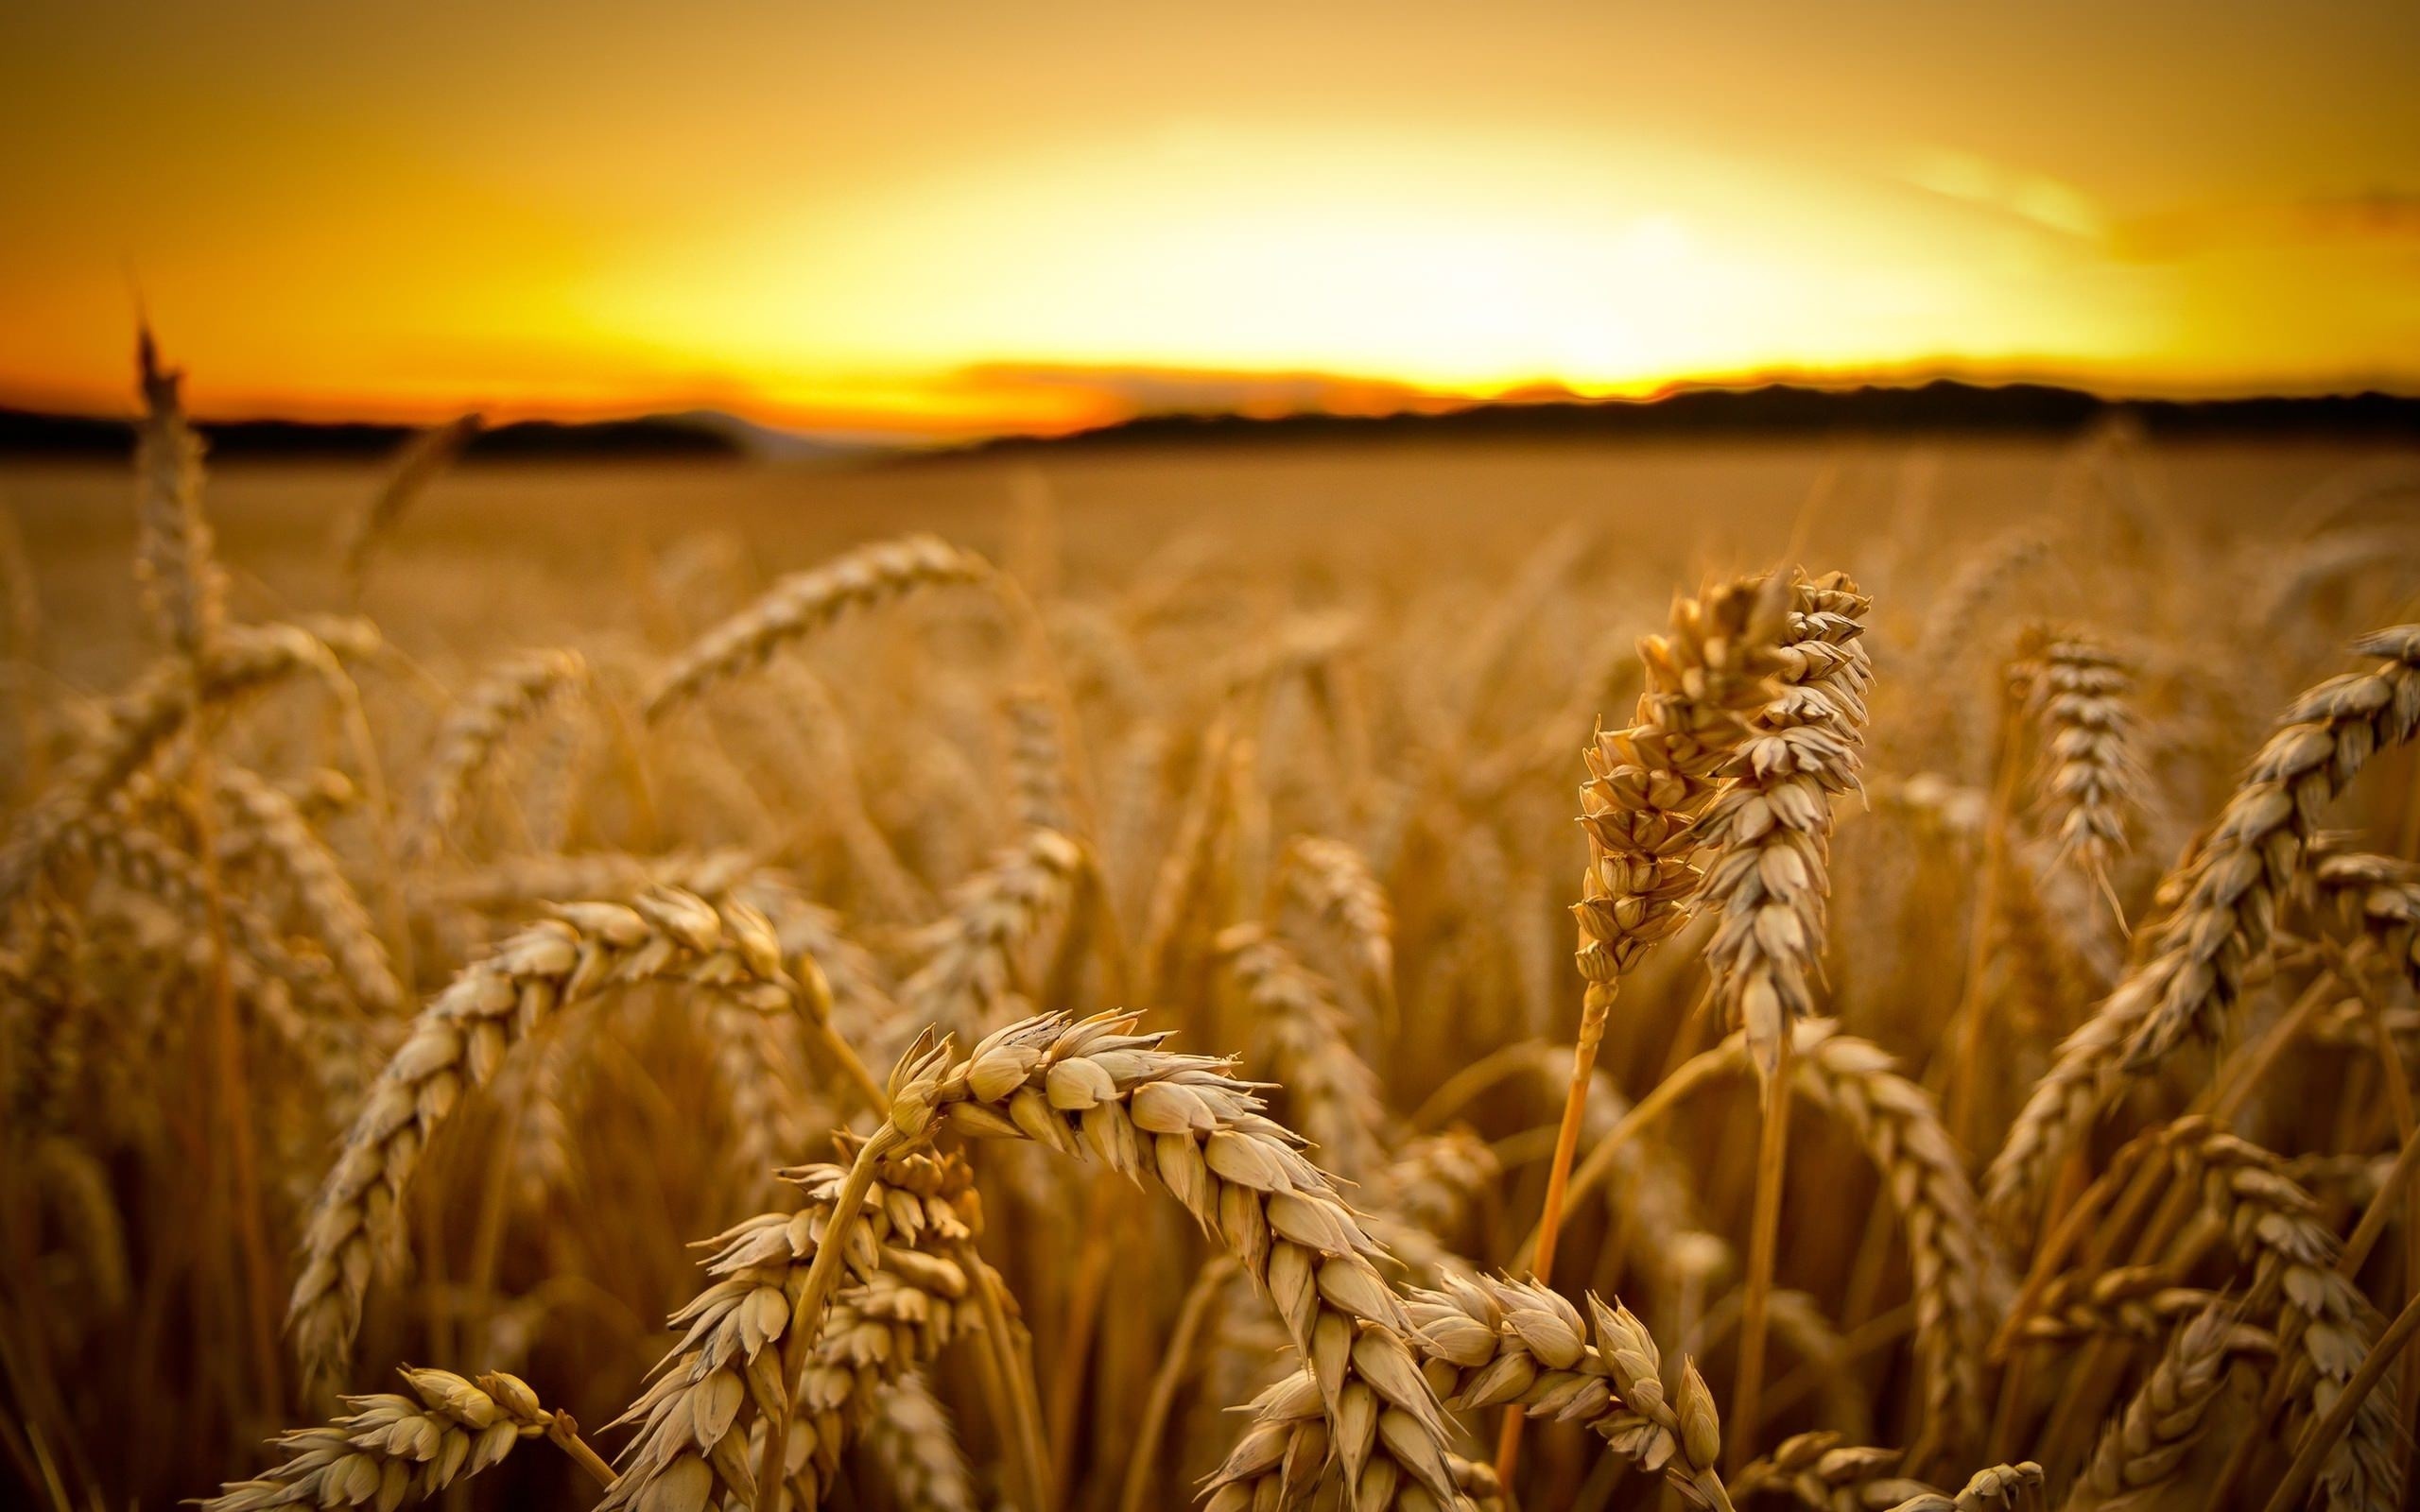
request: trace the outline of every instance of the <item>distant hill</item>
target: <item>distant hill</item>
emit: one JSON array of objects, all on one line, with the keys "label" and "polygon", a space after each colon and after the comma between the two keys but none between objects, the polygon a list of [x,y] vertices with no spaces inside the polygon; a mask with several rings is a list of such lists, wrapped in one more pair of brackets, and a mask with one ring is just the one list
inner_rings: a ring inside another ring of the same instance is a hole
[{"label": "distant hill", "polygon": [[939,455],[1029,450],[1238,442],[1342,442],[1419,438],[1675,438],[1701,436],[1811,435],[1851,433],[2064,436],[2121,411],[2159,437],[2312,437],[2420,440],[2420,399],[2372,392],[2352,395],[2192,401],[2108,399],[2080,390],[2039,385],[1986,386],[1943,380],[1916,386],[1827,388],[1780,384],[1753,388],[1687,390],[1647,401],[1500,402],[1442,412],[1361,416],[1305,414],[1268,419],[1216,414],[1155,415],[1056,438],[1005,438]]},{"label": "distant hill", "polygon": [[[1049,450],[1285,442],[1340,443],[1422,438],[1669,438],[1863,433],[2047,437],[2070,435],[2098,420],[2123,412],[2157,437],[2336,438],[2420,442],[2420,399],[2381,393],[2195,401],[2116,399],[2044,385],[1988,386],[1944,380],[1913,386],[1833,388],[1784,384],[1739,389],[1691,389],[1646,401],[1515,400],[1435,412],[1360,416],[1304,413],[1268,419],[1217,412],[1156,414],[1057,438],[1011,437],[903,454],[909,460]],[[700,412],[588,423],[518,422],[481,432],[467,451],[472,459],[825,459],[873,455],[880,447],[771,429],[721,412]],[[404,426],[266,420],[202,424],[213,455],[222,459],[349,459],[391,455],[413,433]],[[124,420],[52,415],[0,408],[0,456],[126,459],[131,448],[131,426]]]},{"label": "distant hill", "polygon": [[[583,423],[516,422],[483,431],[467,447],[467,455],[480,460],[661,458],[735,458],[753,451],[748,424],[720,416],[684,415]],[[372,459],[390,455],[416,433],[409,427],[362,422],[323,423],[268,420],[199,424],[214,459]],[[0,455],[125,460],[131,455],[132,429],[127,421],[0,409]]]}]

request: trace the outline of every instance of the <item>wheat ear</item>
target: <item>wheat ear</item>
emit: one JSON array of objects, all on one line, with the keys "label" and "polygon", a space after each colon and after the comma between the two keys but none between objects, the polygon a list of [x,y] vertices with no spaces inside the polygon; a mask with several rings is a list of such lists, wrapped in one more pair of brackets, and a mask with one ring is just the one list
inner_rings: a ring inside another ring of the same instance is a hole
[{"label": "wheat ear", "polygon": [[[1129,1176],[1154,1175],[1207,1230],[1217,1233],[1276,1310],[1317,1379],[1326,1432],[1322,1459],[1334,1456],[1356,1508],[1456,1506],[1461,1497],[1446,1457],[1446,1425],[1412,1358],[1404,1306],[1373,1263],[1384,1253],[1322,1172],[1299,1153],[1300,1139],[1262,1115],[1260,1100],[1218,1059],[1162,1051],[1163,1034],[1132,1034],[1136,1014],[1107,1014],[1081,1021],[1051,1015],[1013,1024],[987,1038],[961,1062],[908,1078],[893,1097],[893,1125],[927,1117],[968,1137],[1028,1138],[1070,1155],[1086,1154]],[[1250,1505],[1267,1466],[1231,1460],[1212,1481],[1214,1512]]]},{"label": "wheat ear", "polygon": [[2051,1171],[2133,1076],[2146,1074],[2188,1037],[2210,1033],[2241,990],[2244,975],[2269,950],[2279,902],[2301,870],[2305,850],[2317,836],[2320,808],[2355,777],[2376,749],[2408,741],[2420,724],[2420,626],[2404,626],[2372,634],[2355,644],[2357,653],[2382,659],[2374,670],[2339,677],[2311,689],[2290,706],[2216,822],[2162,886],[2172,906],[2142,937],[2130,971],[2092,1017],[2062,1044],[2057,1060],[2030,1095],[1986,1175],[1990,1209],[2006,1225],[2018,1223],[2046,1188]]},{"label": "wheat ear", "polygon": [[856,609],[865,609],[932,586],[987,583],[994,572],[985,559],[929,536],[919,535],[860,547],[821,566],[783,577],[750,607],[706,632],[678,656],[654,685],[645,701],[645,717],[654,721],[712,687],[764,661],[781,646],[802,638]]},{"label": "wheat ear", "polygon": [[503,1461],[519,1442],[544,1435],[561,1441],[603,1485],[612,1478],[562,1415],[545,1410],[531,1388],[518,1377],[497,1371],[468,1379],[441,1369],[403,1367],[410,1394],[381,1393],[345,1398],[353,1411],[323,1426],[291,1432],[274,1441],[290,1456],[266,1477],[225,1485],[218,1495],[197,1503],[205,1512],[251,1512],[283,1506],[335,1508],[372,1503],[386,1512],[407,1501],[429,1499]]},{"label": "wheat ear", "polygon": [[1761,1074],[1771,1076],[1783,1051],[1788,1023],[1812,1016],[1823,939],[1833,798],[1858,786],[1871,660],[1859,639],[1869,602],[1842,574],[1793,583],[1790,618],[1780,650],[1779,691],[1759,713],[1732,764],[1737,775],[1704,813],[1698,838],[1720,852],[1704,873],[1705,903],[1723,915],[1706,954],[1727,1017],[1742,1030]]},{"label": "wheat ear", "polygon": [[2230,1365],[2245,1354],[2273,1353],[2274,1341],[2238,1322],[2222,1303],[2211,1303],[2175,1328],[2156,1366],[2106,1431],[2065,1504],[2072,1512],[2078,1512],[2149,1491],[2176,1478],[2184,1459],[2208,1429],[2210,1409],[2226,1382]]},{"label": "wheat ear", "polygon": [[2043,748],[2036,775],[2036,800],[2059,859],[2075,865],[2097,881],[2103,879],[2110,861],[2126,848],[2129,819],[2139,807],[2147,776],[2138,755],[2139,730],[2133,705],[2135,676],[2127,662],[2082,631],[2043,635],[2020,664],[2028,702],[2041,730]]},{"label": "wheat ear", "polygon": [[1752,1461],[1728,1482],[1732,1496],[1740,1501],[1768,1490],[1789,1494],[1809,1512],[1873,1512],[1936,1490],[1923,1482],[1895,1474],[1905,1455],[1902,1450],[1845,1444],[1838,1432],[1819,1431],[1793,1435],[1778,1445],[1771,1454]]},{"label": "wheat ear", "polygon": [[1386,1113],[1377,1076],[1352,1047],[1349,1022],[1327,983],[1258,923],[1244,923],[1222,932],[1216,941],[1222,962],[1243,995],[1255,1038],[1253,1061],[1268,1066],[1286,1089],[1288,1108],[1326,1168],[1352,1180],[1365,1180],[1379,1170]]},{"label": "wheat ear", "polygon": [[145,411],[137,428],[136,470],[139,482],[136,519],[135,574],[140,595],[157,636],[175,653],[189,660],[202,657],[214,644],[224,623],[224,576],[215,559],[212,531],[200,505],[202,444],[186,421],[181,400],[182,372],[161,367],[155,341],[147,327],[138,341],[139,378]]},{"label": "wheat ear", "polygon": [[205,708],[263,689],[302,669],[340,679],[338,658],[367,656],[379,646],[376,630],[363,621],[333,621],[309,628],[295,625],[231,626],[216,640],[194,679],[180,659],[155,661],[108,705],[99,735],[72,758],[45,792],[16,817],[0,856],[0,905],[15,901],[46,867],[69,828],[120,793],[187,725],[198,702]]},{"label": "wheat ear", "polygon": [[290,798],[251,772],[223,765],[217,773],[219,789],[241,837],[272,860],[320,941],[325,946],[353,993],[364,1007],[382,1012],[392,1009],[404,995],[393,967],[363,904],[337,863]]},{"label": "wheat ear", "polygon": [[872,1414],[866,1424],[865,1440],[891,1493],[901,1506],[918,1512],[977,1512],[979,1503],[946,1410],[934,1396],[923,1371],[911,1369],[873,1395]]},{"label": "wheat ear", "polygon": [[1349,842],[1319,835],[1299,835],[1288,841],[1281,859],[1280,871],[1287,896],[1329,930],[1351,960],[1381,1024],[1391,1031],[1395,1022],[1393,920],[1387,895],[1366,857]]},{"label": "wheat ear", "polygon": [[1729,1512],[1732,1501],[1716,1468],[1721,1452],[1720,1425],[1713,1399],[1692,1362],[1684,1360],[1677,1392],[1667,1394],[1660,1350],[1643,1324],[1624,1306],[1589,1297],[1594,1335],[1571,1303],[1538,1282],[1492,1278],[1448,1278],[1442,1289],[1414,1292],[1410,1307],[1425,1374],[1449,1408],[1474,1410],[1508,1404],[1525,1415],[1583,1424],[1644,1470],[1657,1472],[1691,1505]]},{"label": "wheat ear", "polygon": [[1021,953],[1049,919],[1065,915],[1089,877],[1089,861],[1081,845],[1057,831],[1032,830],[953,892],[947,916],[919,935],[923,962],[901,988],[901,1002],[917,1023],[937,1023],[958,1032],[979,1033],[988,1029],[1010,996]]},{"label": "wheat ear", "polygon": [[553,649],[525,652],[505,659],[475,680],[447,716],[437,734],[414,824],[406,836],[406,858],[423,862],[443,844],[454,827],[473,781],[496,756],[512,732],[538,718],[555,701],[585,688],[590,675],[585,660],[576,651]]},{"label": "wheat ear", "polygon": [[874,1400],[898,1375],[935,1358],[955,1336],[978,1327],[968,1271],[941,1249],[972,1241],[981,1227],[980,1208],[963,1160],[909,1153],[878,1159],[860,1198],[859,1217],[838,1241],[848,1278],[821,1319],[794,1397],[782,1364],[794,1315],[848,1186],[850,1170],[827,1163],[784,1172],[807,1197],[801,1211],[760,1214],[706,1242],[710,1284],[669,1320],[684,1336],[656,1367],[648,1388],[616,1422],[639,1428],[618,1457],[624,1471],[600,1508],[693,1509],[706,1504],[717,1483],[754,1507],[765,1490],[751,1462],[764,1448],[750,1430],[766,1419],[785,1425],[781,1480],[804,1509],[814,1507],[838,1472],[840,1452],[866,1429]]},{"label": "wheat ear", "polygon": [[[2377,1318],[2364,1297],[2336,1264],[2339,1247],[2309,1195],[2284,1175],[2276,1156],[2205,1122],[2180,1125],[2172,1154],[2181,1178],[2199,1181],[2204,1211],[2223,1222],[2241,1257],[2254,1264],[2254,1304],[2281,1296],[2288,1317],[2278,1335],[2284,1382],[2304,1392],[2310,1418],[2325,1416],[2377,1337]],[[2402,1491],[2396,1393],[2390,1382],[2363,1400],[2344,1438],[2333,1445],[2318,1475],[2319,1486],[2334,1512],[2399,1505]]]},{"label": "wheat ear", "polygon": [[369,574],[377,551],[409,507],[440,473],[449,467],[483,428],[482,416],[468,413],[414,436],[397,456],[383,486],[349,520],[338,554],[348,604],[358,606],[366,589]]},{"label": "wheat ear", "polygon": [[608,989],[646,981],[675,979],[734,996],[763,1012],[797,1011],[798,990],[782,968],[778,937],[762,913],[732,902],[717,908],[692,895],[663,888],[632,904],[581,903],[560,906],[556,918],[523,929],[431,999],[372,1088],[323,1184],[303,1236],[303,1264],[289,1299],[287,1324],[307,1377],[322,1384],[341,1379],[379,1247],[399,1245],[403,1236],[402,1204],[421,1155],[466,1089],[486,1084],[512,1046],[548,1017]]}]

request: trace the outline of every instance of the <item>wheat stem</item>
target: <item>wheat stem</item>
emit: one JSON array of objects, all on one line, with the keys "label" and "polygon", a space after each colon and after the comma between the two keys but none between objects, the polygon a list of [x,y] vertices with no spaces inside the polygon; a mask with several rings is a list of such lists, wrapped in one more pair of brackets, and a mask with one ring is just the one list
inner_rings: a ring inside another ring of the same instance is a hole
[{"label": "wheat stem", "polygon": [[1741,1313],[1737,1369],[1731,1416],[1736,1426],[1728,1447],[1728,1469],[1735,1474],[1747,1459],[1760,1418],[1768,1312],[1775,1261],[1786,1161],[1793,1034],[1784,1033],[1776,1046],[1773,1072],[1763,1077],[1760,1130],[1747,1274]]}]

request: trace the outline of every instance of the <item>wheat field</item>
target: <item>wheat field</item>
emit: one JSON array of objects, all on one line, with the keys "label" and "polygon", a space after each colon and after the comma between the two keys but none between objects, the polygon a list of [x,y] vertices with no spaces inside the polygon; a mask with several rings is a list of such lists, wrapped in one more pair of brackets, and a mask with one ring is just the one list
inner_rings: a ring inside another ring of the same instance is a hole
[{"label": "wheat field", "polygon": [[2420,1287],[2413,1058],[2420,1051],[2420,455],[2318,443],[2161,445],[2118,422],[2067,441],[1532,443],[1015,452],[853,468],[447,465],[442,433],[388,468],[207,467],[170,373],[147,366],[136,464],[0,472],[6,650],[0,1472],[29,1508],[364,1506],[966,1509],[1582,1508],[2410,1508]]}]

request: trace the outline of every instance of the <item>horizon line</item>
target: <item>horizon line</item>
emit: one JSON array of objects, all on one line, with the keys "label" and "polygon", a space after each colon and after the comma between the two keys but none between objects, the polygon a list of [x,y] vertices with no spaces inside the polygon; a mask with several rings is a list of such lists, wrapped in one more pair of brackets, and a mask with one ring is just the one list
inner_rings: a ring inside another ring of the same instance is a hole
[{"label": "horizon line", "polygon": [[[1092,402],[1089,413],[1050,421],[963,413],[953,420],[898,410],[786,404],[765,393],[744,395],[717,386],[616,401],[567,402],[466,397],[458,403],[311,395],[201,397],[190,407],[195,422],[207,426],[425,427],[465,415],[485,415],[493,427],[527,423],[576,426],[710,415],[796,438],[920,449],[1010,439],[1048,439],[1161,419],[1376,419],[1447,415],[1473,410],[1566,407],[1644,408],[1693,394],[1749,394],[1768,390],[1911,392],[1941,385],[1988,391],[2034,387],[2074,394],[2109,405],[2346,399],[2368,395],[2420,401],[2420,374],[2349,373],[2310,380],[2186,381],[2104,379],[2047,366],[1924,362],[1835,369],[1796,367],[1674,378],[1635,386],[1581,385],[1550,377],[1487,388],[1436,388],[1387,378],[1301,369],[1258,369],[1001,361],[964,365],[928,381],[933,393],[969,383],[1055,391]],[[50,386],[0,383],[0,411],[63,422],[116,422],[133,419],[136,405],[95,407]],[[1150,388],[1186,386],[1230,392],[1151,399]]]}]

